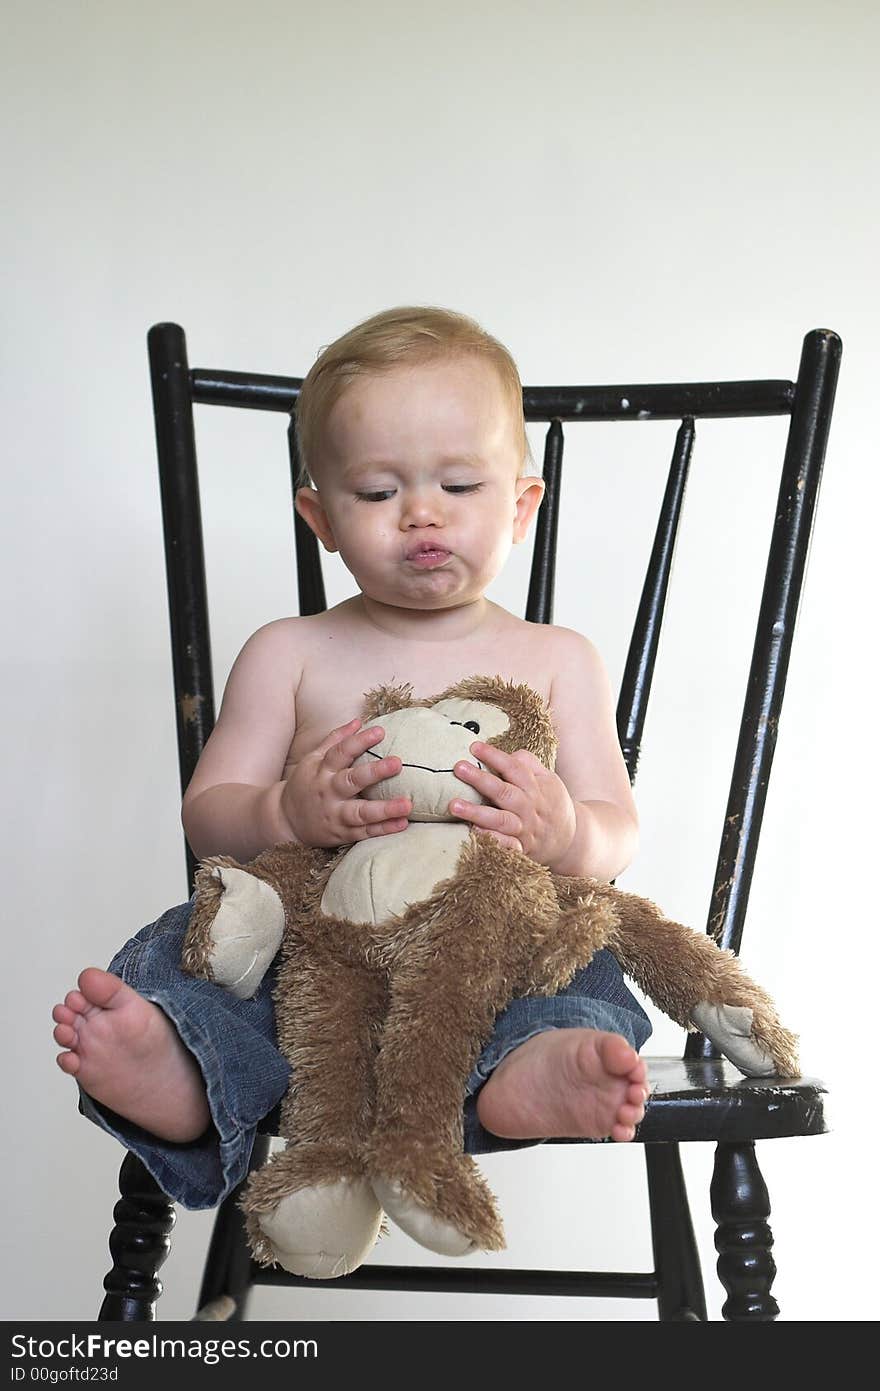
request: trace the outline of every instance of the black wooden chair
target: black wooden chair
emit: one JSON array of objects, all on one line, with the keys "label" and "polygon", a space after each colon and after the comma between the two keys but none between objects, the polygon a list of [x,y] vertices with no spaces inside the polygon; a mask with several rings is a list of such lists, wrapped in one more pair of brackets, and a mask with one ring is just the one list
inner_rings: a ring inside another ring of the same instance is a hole
[{"label": "black wooden chair", "polygon": [[[841,341],[832,331],[814,330],[805,337],[797,379],[687,384],[525,388],[525,418],[549,422],[544,455],[545,500],[538,515],[526,616],[531,621],[552,622],[555,556],[565,422],[680,419],[671,465],[619,697],[618,732],[631,778],[635,774],[697,418],[789,415],[791,420],[707,929],[721,945],[739,951],[841,355]],[[497,1269],[364,1266],[333,1285],[377,1289],[655,1298],[661,1321],[706,1320],[704,1292],[679,1154],[680,1143],[714,1141],[716,1148],[710,1194],[726,1320],[769,1320],[777,1317],[768,1195],[756,1161],[755,1141],[824,1133],[824,1086],[814,1079],[745,1079],[699,1035],[689,1035],[683,1057],[648,1057],[651,1097],[635,1141],[644,1145],[655,1270],[647,1273],[591,1273]],[[193,416],[194,403],[277,411],[287,417],[292,478],[298,467],[293,421],[300,379],[189,368],[183,331],[175,324],[159,324],[148,335],[161,482],[181,780],[185,789],[215,719]],[[133,1154],[124,1159],[110,1247],[115,1265],[105,1279],[101,1321],[152,1319],[162,1287],[156,1273],[169,1250],[174,1208]],[[196,1318],[240,1320],[253,1284],[309,1284],[277,1268],[258,1268],[250,1259],[234,1194],[219,1208],[205,1269]],[[308,615],[326,608],[317,542],[299,517],[294,517],[300,612]],[[255,1147],[253,1165],[265,1162],[273,1126],[269,1116]],[[187,848],[190,883],[196,866]]]}]

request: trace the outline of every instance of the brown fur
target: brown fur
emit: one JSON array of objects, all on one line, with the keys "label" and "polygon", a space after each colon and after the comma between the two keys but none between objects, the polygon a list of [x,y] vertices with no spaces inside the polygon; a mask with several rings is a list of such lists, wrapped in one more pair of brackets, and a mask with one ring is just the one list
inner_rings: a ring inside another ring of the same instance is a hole
[{"label": "brown fur", "polygon": [[443,700],[454,698],[479,700],[500,707],[510,720],[509,729],[502,734],[483,741],[506,752],[513,753],[522,748],[529,749],[547,768],[555,767],[558,739],[548,710],[527,687],[509,682],[500,676],[465,678],[433,697],[419,701],[412,699],[412,685],[377,687],[365,695],[363,723],[394,711],[415,706],[430,707]]},{"label": "brown fur", "polygon": [[[555,994],[601,947],[609,946],[626,973],[674,1020],[691,1029],[691,1011],[699,1001],[747,1006],[754,1011],[753,1037],[770,1052],[781,1074],[797,1072],[796,1038],[780,1025],[771,1000],[713,940],[669,920],[651,902],[589,878],[563,877],[474,831],[463,846],[453,875],[436,886],[428,898],[377,924],[355,924],[325,915],[320,906],[327,881],[344,849],[330,853],[287,844],[266,852],[246,867],[273,885],[285,906],[285,931],[274,999],[279,1047],[292,1066],[292,1078],[279,1127],[289,1147],[250,1179],[242,1204],[254,1255],[263,1262],[274,1259],[258,1221],[286,1195],[305,1187],[365,1175],[397,1182],[429,1212],[489,1250],[504,1245],[501,1224],[491,1195],[471,1158],[462,1153],[462,1110],[465,1082],[492,1030],[495,1015],[514,997],[530,993]],[[493,742],[510,753],[524,747],[553,767],[557,740],[547,709],[530,689],[495,678],[473,678],[458,683],[430,701],[413,702],[411,686],[379,688],[365,697],[365,721],[414,704],[429,705],[452,696],[487,701],[505,710],[511,727]],[[204,867],[197,878],[197,899],[184,953],[184,968],[210,979],[210,926],[222,896],[218,883]],[[237,863],[221,856],[205,864]]]}]

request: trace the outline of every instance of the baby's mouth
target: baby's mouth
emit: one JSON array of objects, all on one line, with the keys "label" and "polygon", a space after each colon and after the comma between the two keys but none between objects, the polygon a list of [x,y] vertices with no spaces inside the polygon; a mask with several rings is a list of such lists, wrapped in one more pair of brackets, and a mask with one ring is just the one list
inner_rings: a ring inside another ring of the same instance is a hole
[{"label": "baby's mouth", "polygon": [[419,568],[429,568],[443,563],[450,558],[451,552],[446,548],[441,546],[421,545],[407,553],[406,560]]}]

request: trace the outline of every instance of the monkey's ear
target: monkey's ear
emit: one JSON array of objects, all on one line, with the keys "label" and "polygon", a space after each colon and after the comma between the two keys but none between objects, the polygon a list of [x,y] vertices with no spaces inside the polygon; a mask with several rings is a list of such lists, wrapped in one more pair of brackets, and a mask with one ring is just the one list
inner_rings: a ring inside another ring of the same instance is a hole
[{"label": "monkey's ear", "polygon": [[413,689],[411,684],[403,684],[398,686],[390,685],[379,686],[365,693],[362,718],[364,724],[380,716],[421,703],[412,700]]},{"label": "monkey's ear", "polygon": [[516,683],[497,676],[474,676],[457,682],[432,700],[430,704],[453,698],[482,702],[500,709],[508,717],[509,725],[503,734],[484,740],[504,751],[512,753],[524,748],[533,753],[544,765],[552,770],[555,766],[558,741],[549,710],[540,694],[524,683]]}]

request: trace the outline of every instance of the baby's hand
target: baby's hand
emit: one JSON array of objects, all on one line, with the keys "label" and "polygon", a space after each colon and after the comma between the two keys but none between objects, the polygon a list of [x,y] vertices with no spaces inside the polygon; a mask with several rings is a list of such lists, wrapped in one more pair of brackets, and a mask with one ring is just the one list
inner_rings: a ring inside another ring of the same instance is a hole
[{"label": "baby's hand", "polygon": [[375,726],[360,730],[361,719],[354,719],[346,725],[332,731],[317,749],[303,758],[292,770],[282,790],[281,809],[296,839],[306,846],[329,848],[376,836],[398,832],[406,828],[412,803],[408,796],[386,801],[360,799],[359,795],[366,787],[399,774],[402,765],[399,757],[391,756],[354,767],[355,760],[385,736],[382,728]]},{"label": "baby's hand", "polygon": [[470,745],[470,751],[486,766],[481,769],[466,761],[455,764],[454,773],[463,781],[474,787],[486,800],[483,805],[454,800],[448,806],[452,814],[468,821],[509,847],[519,849],[534,861],[549,866],[558,861],[572,842],[577,826],[574,804],[566,786],[556,773],[548,769],[530,752],[523,750],[508,754],[490,745],[478,741]]}]

